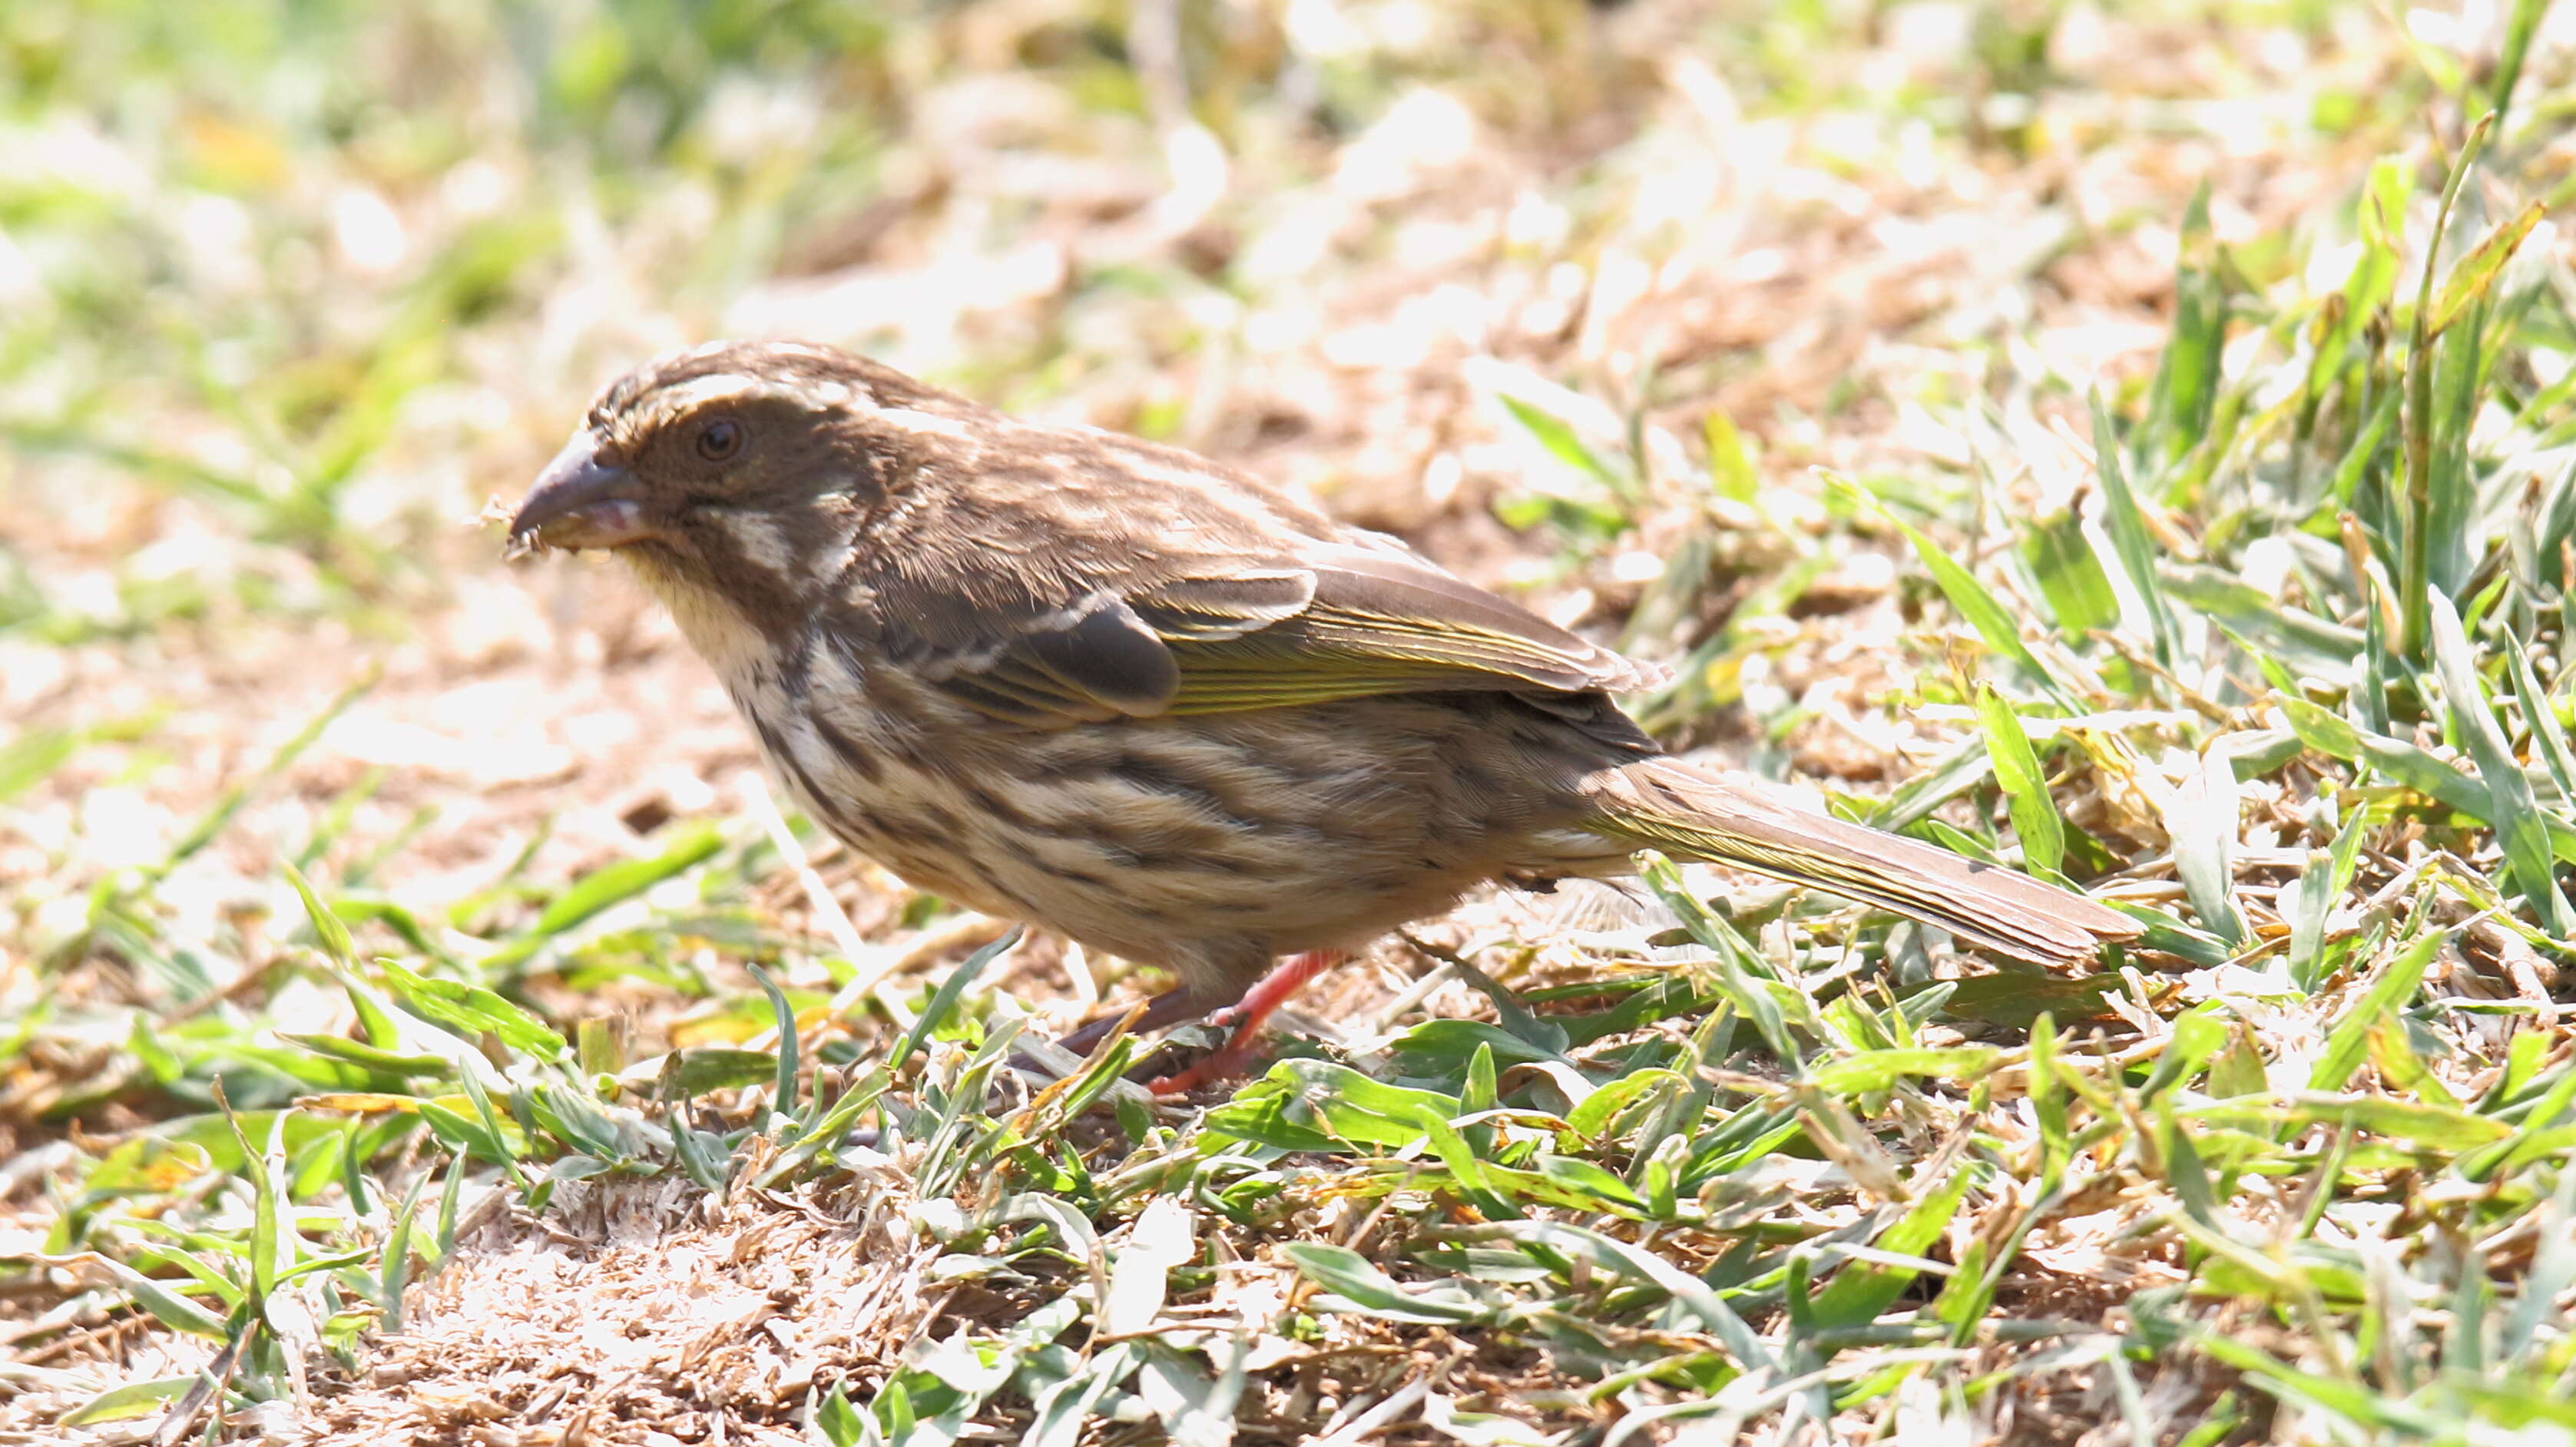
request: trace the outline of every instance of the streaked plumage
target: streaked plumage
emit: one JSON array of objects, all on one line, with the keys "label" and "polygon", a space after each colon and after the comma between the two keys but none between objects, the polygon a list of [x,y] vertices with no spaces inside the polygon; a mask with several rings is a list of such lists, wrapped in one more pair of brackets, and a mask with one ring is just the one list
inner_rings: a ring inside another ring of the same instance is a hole
[{"label": "streaked plumage", "polygon": [[1156,1020],[1231,1004],[1282,954],[1349,946],[1445,906],[1478,882],[1620,873],[1640,847],[1741,865],[1872,902],[1948,928],[1970,943],[2038,962],[2067,962],[2136,931],[2125,917],[2067,892],[1911,841],[1812,815],[1668,759],[1610,700],[1648,681],[1637,666],[1442,570],[1395,539],[1346,527],[1244,475],[1185,452],[1095,430],[1026,423],[829,348],[721,343],[655,361],[608,389],[512,523],[512,546],[613,546],[633,564],[724,682],[797,802],[849,843],[924,889],[1177,972],[1184,991]]}]

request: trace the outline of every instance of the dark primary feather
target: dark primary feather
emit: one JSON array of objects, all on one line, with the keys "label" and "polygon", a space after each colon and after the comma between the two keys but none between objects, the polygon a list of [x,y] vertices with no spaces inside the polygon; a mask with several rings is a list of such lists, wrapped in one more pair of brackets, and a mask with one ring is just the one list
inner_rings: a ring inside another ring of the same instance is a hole
[{"label": "dark primary feather", "polygon": [[1302,565],[1260,568],[1249,577],[1182,579],[1026,623],[1014,640],[924,660],[960,696],[1020,724],[1055,727],[1116,716],[1190,715],[1401,692],[1502,689],[1573,693],[1635,687],[1642,675],[1625,661],[1426,564],[1345,548]]}]

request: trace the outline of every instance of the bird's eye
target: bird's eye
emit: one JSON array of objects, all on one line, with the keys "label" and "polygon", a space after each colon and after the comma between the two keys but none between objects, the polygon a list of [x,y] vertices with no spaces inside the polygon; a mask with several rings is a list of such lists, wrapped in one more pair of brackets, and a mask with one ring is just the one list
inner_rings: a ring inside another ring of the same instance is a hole
[{"label": "bird's eye", "polygon": [[746,438],[745,430],[739,422],[729,418],[717,418],[706,423],[698,430],[694,446],[701,457],[718,463],[729,460],[741,451]]}]

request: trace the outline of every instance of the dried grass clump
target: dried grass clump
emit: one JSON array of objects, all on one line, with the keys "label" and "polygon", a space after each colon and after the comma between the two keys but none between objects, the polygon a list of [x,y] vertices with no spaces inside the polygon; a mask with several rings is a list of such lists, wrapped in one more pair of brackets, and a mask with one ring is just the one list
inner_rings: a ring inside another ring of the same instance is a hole
[{"label": "dried grass clump", "polygon": [[899,1173],[883,1168],[870,1175],[723,1200],[678,1177],[568,1185],[542,1218],[510,1209],[462,1240],[456,1260],[409,1296],[402,1328],[375,1333],[358,1371],[320,1375],[311,1409],[293,1423],[288,1439],[319,1443],[643,1444],[671,1440],[791,1441],[809,1395],[821,1386],[881,1378],[929,1319],[939,1293],[927,1275],[939,1250],[914,1229]]}]

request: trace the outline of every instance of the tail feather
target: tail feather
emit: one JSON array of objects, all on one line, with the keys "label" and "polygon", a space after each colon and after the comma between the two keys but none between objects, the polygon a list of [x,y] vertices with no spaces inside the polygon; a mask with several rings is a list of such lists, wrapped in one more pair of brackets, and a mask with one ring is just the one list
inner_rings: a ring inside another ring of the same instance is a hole
[{"label": "tail feather", "polygon": [[1981,863],[1932,846],[1800,808],[1761,784],[1724,782],[1671,759],[1653,759],[1596,775],[1586,784],[1599,812],[1583,828],[1630,847],[1652,847],[1683,858],[1732,865],[1828,891],[1941,927],[1968,944],[2039,964],[2064,964],[2091,956],[2106,942],[2131,939],[2141,932],[2138,923],[2090,899],[2005,868]]}]

